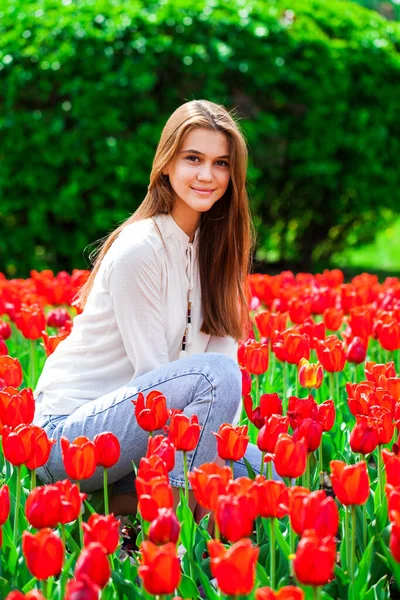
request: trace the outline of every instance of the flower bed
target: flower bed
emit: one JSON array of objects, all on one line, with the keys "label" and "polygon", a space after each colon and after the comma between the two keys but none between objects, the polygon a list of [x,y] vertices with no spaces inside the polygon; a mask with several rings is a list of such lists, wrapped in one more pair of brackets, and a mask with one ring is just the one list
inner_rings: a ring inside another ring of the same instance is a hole
[{"label": "flower bed", "polygon": [[[257,599],[343,598],[368,600],[399,597],[400,587],[400,455],[397,441],[400,422],[400,280],[390,277],[380,284],[374,275],[363,274],[344,284],[342,272],[334,270],[318,274],[251,275],[249,279],[250,324],[248,338],[239,345],[238,358],[242,373],[243,408],[239,425],[222,425],[216,436],[216,450],[227,466],[209,463],[189,474],[176,511],[167,473],[173,468],[175,452],[188,452],[196,446],[200,430],[197,419],[166,408],[166,400],[158,391],[139,397],[132,408],[141,427],[149,433],[148,453],[137,466],[136,487],[140,510],[132,518],[138,550],[122,558],[118,519],[109,514],[107,492],[101,508],[79,491],[79,484],[99,467],[103,470],[106,492],[108,470],[120,459],[119,441],[109,432],[101,432],[93,439],[61,440],[64,466],[70,479],[47,486],[37,485],[35,470],[46,462],[54,444],[41,429],[32,425],[34,406],[32,390],[45,359],[70,332],[77,309],[71,303],[87,272],[59,273],[33,271],[27,280],[0,279],[0,422],[2,437],[0,496],[1,551],[0,556],[0,597],[8,600],[53,598],[57,600],[163,598],[208,598],[245,597]],[[232,480],[231,462],[242,458],[250,440],[262,450],[259,475],[248,466],[248,477]],[[198,524],[188,506],[188,479],[198,503],[215,518],[214,538],[209,535],[209,513]]]}]

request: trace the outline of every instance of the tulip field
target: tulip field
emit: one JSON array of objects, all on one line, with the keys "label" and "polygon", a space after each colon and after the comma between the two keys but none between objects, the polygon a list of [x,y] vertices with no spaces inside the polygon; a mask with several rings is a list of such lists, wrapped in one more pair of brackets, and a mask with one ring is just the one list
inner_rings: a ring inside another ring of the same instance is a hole
[{"label": "tulip field", "polygon": [[[167,473],[173,468],[177,452],[194,450],[202,427],[194,416],[189,420],[182,412],[167,409],[166,400],[156,389],[146,396],[140,394],[131,408],[140,426],[150,434],[147,453],[135,467],[138,511],[129,517],[132,544],[124,549],[119,517],[109,512],[107,472],[116,464],[123,449],[112,432],[99,432],[94,439],[60,440],[67,479],[42,486],[35,470],[46,463],[56,441],[48,439],[45,431],[32,424],[35,410],[33,390],[46,358],[69,335],[79,309],[72,301],[89,272],[76,270],[72,274],[32,271],[29,279],[8,279],[0,273],[0,599],[62,600],[209,599],[299,600],[304,599],[378,600],[400,598],[400,279],[392,277],[380,283],[374,274],[363,274],[345,283],[342,271],[334,270],[317,274],[284,272],[275,276],[253,274],[248,278],[249,336],[239,344],[238,360],[242,374],[242,410],[239,424],[223,424],[214,436],[220,462],[206,464],[187,474],[177,507]],[[248,476],[233,480],[231,463],[242,458],[250,441],[259,446],[261,459],[256,473],[248,463]],[[80,482],[92,476],[96,468],[104,470],[104,489],[90,497],[81,492]],[[199,517],[188,508],[192,492],[204,513]]]}]

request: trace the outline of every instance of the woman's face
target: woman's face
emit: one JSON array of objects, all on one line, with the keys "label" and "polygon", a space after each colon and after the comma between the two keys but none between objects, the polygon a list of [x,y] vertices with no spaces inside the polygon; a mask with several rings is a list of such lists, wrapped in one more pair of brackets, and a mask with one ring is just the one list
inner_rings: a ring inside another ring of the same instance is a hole
[{"label": "woman's face", "polygon": [[182,141],[181,146],[173,160],[163,172],[169,175],[169,181],[175,193],[174,213],[189,215],[193,218],[196,214],[200,219],[200,213],[208,211],[224,194],[228,186],[230,178],[230,146],[228,137],[223,133],[204,128],[197,128],[188,132]]}]

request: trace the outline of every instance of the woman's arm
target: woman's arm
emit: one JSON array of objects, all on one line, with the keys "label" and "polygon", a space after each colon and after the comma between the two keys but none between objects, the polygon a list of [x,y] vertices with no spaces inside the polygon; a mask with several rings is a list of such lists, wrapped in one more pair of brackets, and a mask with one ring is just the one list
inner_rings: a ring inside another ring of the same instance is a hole
[{"label": "woman's arm", "polygon": [[169,362],[165,331],[165,321],[162,311],[162,268],[152,244],[139,242],[129,243],[126,249],[119,253],[106,268],[105,279],[109,290],[117,324],[121,334],[126,353],[135,370],[135,376],[139,376]]}]

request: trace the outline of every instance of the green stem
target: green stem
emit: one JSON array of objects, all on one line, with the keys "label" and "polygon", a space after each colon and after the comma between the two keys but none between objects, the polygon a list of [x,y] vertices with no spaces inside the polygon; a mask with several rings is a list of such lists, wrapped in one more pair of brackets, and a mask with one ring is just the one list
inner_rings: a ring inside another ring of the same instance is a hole
[{"label": "green stem", "polygon": [[262,451],[261,456],[260,474],[262,477],[264,470],[264,463],[265,453],[266,452]]},{"label": "green stem", "polygon": [[220,533],[218,525],[216,521],[215,520],[214,529],[214,536],[216,540],[220,540]]},{"label": "green stem", "polygon": [[33,390],[35,386],[35,340],[30,340],[30,349],[29,370],[29,385]]},{"label": "green stem", "polygon": [[355,577],[356,555],[356,506],[352,504],[351,509],[351,562],[350,579],[351,583],[355,581]]},{"label": "green stem", "polygon": [[260,404],[260,375],[256,375],[255,377],[256,383],[256,392],[255,405],[257,408]]},{"label": "green stem", "polygon": [[321,596],[321,587],[319,586],[314,586],[313,589],[313,600],[320,600]]},{"label": "green stem", "polygon": [[378,495],[379,502],[379,506],[381,505],[384,495],[384,471],[382,467],[382,446],[378,445],[377,467],[378,473],[378,489],[379,497]]},{"label": "green stem", "polygon": [[60,526],[61,539],[65,550],[66,550],[66,534],[65,525],[61,523]]},{"label": "green stem", "polygon": [[290,553],[293,554],[295,553],[295,533],[292,527],[290,525]]},{"label": "green stem", "polygon": [[31,490],[33,490],[36,486],[36,469],[33,469],[31,472]]},{"label": "green stem", "polygon": [[395,361],[396,373],[399,378],[400,374],[400,349],[399,349],[393,354],[395,354],[394,359]]},{"label": "green stem", "polygon": [[363,506],[362,510],[363,512],[363,523],[362,527],[363,541],[364,549],[366,548],[367,544],[367,516],[366,503],[364,503]]},{"label": "green stem", "polygon": [[297,366],[295,365],[296,370],[295,373],[295,396],[298,397],[299,397],[299,382],[298,377]]},{"label": "green stem", "polygon": [[272,588],[274,589],[276,584],[276,564],[275,531],[275,518],[272,517],[270,520],[270,583]]},{"label": "green stem", "polygon": [[230,467],[232,471],[232,475],[234,472],[234,462],[235,461],[231,460],[229,462]]},{"label": "green stem", "polygon": [[[82,514],[81,509],[79,512],[78,519],[79,535],[81,548],[83,549],[84,545],[84,541],[82,523]],[[80,481],[77,481],[77,484],[79,492],[80,492]]]},{"label": "green stem", "polygon": [[273,391],[273,384],[276,366],[276,358],[275,354],[272,350],[272,344],[270,339],[270,354],[272,365],[271,367],[270,365],[270,377],[269,379],[270,391]]},{"label": "green stem", "polygon": [[272,480],[272,461],[269,461],[267,464],[266,473],[266,477],[268,480]]},{"label": "green stem", "polygon": [[[186,451],[183,451],[184,468],[185,484],[185,496],[188,506],[189,504],[189,496],[188,477],[187,459],[187,455]],[[233,469],[233,464],[232,466],[232,471]]]},{"label": "green stem", "polygon": [[14,522],[13,541],[15,546],[17,546],[18,536],[19,511],[20,507],[21,495],[21,465],[16,466],[16,479],[17,477],[16,486],[16,500],[14,516]]},{"label": "green stem", "polygon": [[109,509],[108,488],[108,469],[104,467],[103,476],[103,485],[104,491],[103,489],[104,495],[104,505],[105,515],[109,515]]},{"label": "green stem", "polygon": [[256,520],[256,536],[257,544],[260,548],[261,543],[262,531],[262,526],[261,517],[257,517]]},{"label": "green stem", "polygon": [[47,600],[48,596],[48,580],[42,580],[42,593],[45,599],[46,598]]},{"label": "green stem", "polygon": [[332,372],[333,373],[329,373],[329,381],[330,397],[334,402],[335,400],[335,388],[334,373]]},{"label": "green stem", "polygon": [[286,361],[283,364],[283,408],[284,406],[283,414],[286,414],[287,410],[288,398],[287,399],[288,379],[288,365]]},{"label": "green stem", "polygon": [[346,507],[344,507],[345,513],[344,534],[343,541],[346,545],[346,558],[347,568],[348,574],[350,571],[350,547],[351,543],[350,539],[349,518],[349,509]]}]

